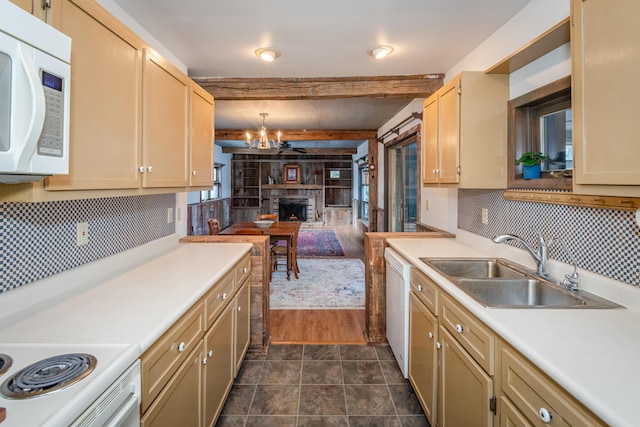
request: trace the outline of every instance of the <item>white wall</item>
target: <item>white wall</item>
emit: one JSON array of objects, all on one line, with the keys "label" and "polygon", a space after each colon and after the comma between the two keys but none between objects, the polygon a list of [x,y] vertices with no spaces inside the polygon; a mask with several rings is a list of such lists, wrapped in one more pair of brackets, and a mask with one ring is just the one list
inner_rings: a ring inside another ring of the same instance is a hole
[{"label": "white wall", "polygon": [[[532,0],[526,7],[475,49],[446,72],[445,80],[450,79],[462,71],[486,70],[543,33],[567,17],[570,13],[569,0]],[[566,44],[510,75],[510,98],[512,99],[570,74],[571,70],[569,44]],[[454,233],[457,228],[457,191],[453,189],[423,188],[421,193],[422,205],[420,209],[420,217],[422,222]],[[425,209],[428,202],[429,210]]]},{"label": "white wall", "polygon": [[180,69],[183,73],[187,74],[188,70],[187,66],[172,53],[154,37],[142,26],[129,15],[118,5],[112,0],[95,0],[98,3],[133,31],[154,49]]}]

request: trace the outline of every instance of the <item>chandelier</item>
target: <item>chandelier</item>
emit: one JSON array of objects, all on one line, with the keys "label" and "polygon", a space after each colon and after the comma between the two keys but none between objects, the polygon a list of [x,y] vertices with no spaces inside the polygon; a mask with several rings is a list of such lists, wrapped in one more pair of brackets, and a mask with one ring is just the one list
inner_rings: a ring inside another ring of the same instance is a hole
[{"label": "chandelier", "polygon": [[261,126],[259,138],[252,140],[249,132],[245,133],[247,138],[246,143],[249,148],[256,149],[277,149],[281,148],[281,134],[278,130],[277,136],[277,140],[269,139],[266,128],[265,124],[265,120],[269,113],[260,113],[260,116],[262,116],[262,126]]}]

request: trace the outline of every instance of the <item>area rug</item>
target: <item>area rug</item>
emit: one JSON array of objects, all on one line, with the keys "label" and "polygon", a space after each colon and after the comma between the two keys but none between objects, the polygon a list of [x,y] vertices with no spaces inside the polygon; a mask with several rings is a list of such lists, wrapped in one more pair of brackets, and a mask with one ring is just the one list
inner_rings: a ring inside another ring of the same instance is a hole
[{"label": "area rug", "polygon": [[322,257],[337,256],[341,257],[345,255],[344,251],[333,230],[302,230],[298,232],[297,249],[296,253],[298,257]]},{"label": "area rug", "polygon": [[300,270],[299,279],[295,279],[292,274],[291,280],[287,280],[285,273],[274,273],[270,286],[270,309],[364,309],[365,298],[364,264],[360,259],[350,258],[321,259],[305,258],[299,259],[298,263]]}]

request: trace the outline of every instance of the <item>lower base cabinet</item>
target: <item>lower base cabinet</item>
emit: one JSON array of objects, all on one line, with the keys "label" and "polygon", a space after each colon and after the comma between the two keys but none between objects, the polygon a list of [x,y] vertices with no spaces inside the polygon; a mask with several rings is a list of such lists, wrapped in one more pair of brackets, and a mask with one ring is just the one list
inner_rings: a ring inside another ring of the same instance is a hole
[{"label": "lower base cabinet", "polygon": [[597,427],[606,425],[592,412],[514,348],[503,340],[426,275],[414,267],[411,271],[411,290],[409,302],[409,379],[431,426],[446,427],[470,426],[489,427],[496,425],[509,427],[554,426],[574,426]]},{"label": "lower base cabinet", "polygon": [[153,427],[201,426],[202,402],[202,388],[201,362],[203,358],[203,344],[202,340],[181,366],[150,407],[145,413],[141,420],[141,427],[155,426]]},{"label": "lower base cabinet", "polygon": [[409,310],[409,325],[411,338],[409,344],[408,377],[422,406],[430,425],[436,426],[437,392],[437,371],[438,367],[437,358],[437,319],[420,301],[412,291],[410,295]]},{"label": "lower base cabinet", "polygon": [[[248,348],[250,337],[250,255],[248,254],[226,275],[163,336],[142,356],[142,427],[211,427],[215,425]],[[204,301],[217,301],[216,295],[223,294],[220,304],[204,304]],[[211,309],[214,314],[206,316]]]},{"label": "lower base cabinet", "polygon": [[441,327],[439,339],[441,343],[439,386],[440,392],[438,411],[438,426],[442,427],[471,426],[488,427],[493,425],[494,414],[491,409],[490,404],[493,394],[493,381],[448,331]]},{"label": "lower base cabinet", "polygon": [[203,364],[204,380],[204,398],[205,402],[204,409],[204,427],[213,426],[224,404],[227,395],[233,383],[234,376],[233,329],[234,311],[235,307],[230,303],[218,318],[210,330],[205,336],[205,356]]}]

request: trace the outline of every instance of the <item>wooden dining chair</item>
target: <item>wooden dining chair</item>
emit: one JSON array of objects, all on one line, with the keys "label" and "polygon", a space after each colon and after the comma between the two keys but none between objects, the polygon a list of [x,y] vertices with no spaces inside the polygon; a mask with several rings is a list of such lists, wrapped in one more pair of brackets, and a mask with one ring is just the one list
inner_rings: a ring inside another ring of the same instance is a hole
[{"label": "wooden dining chair", "polygon": [[208,221],[209,231],[209,235],[217,235],[220,233],[220,229],[219,222],[218,220],[214,218],[210,218]]}]

